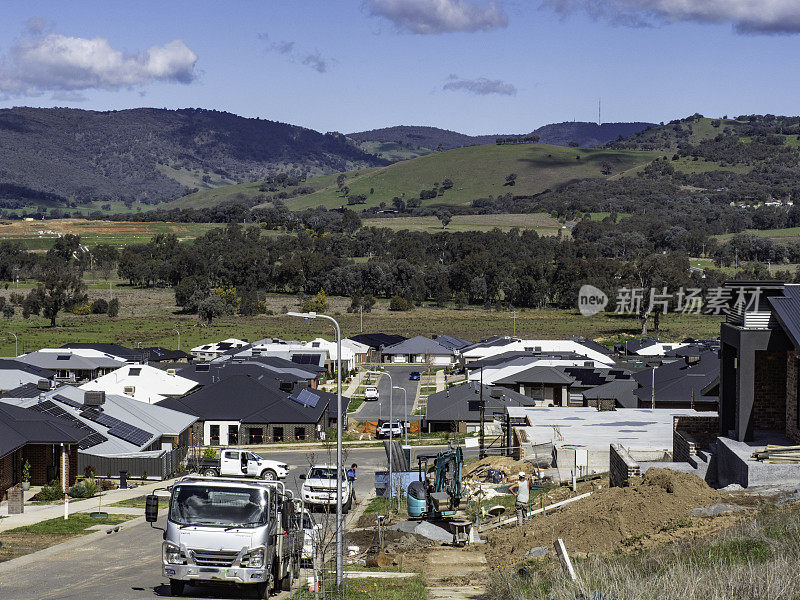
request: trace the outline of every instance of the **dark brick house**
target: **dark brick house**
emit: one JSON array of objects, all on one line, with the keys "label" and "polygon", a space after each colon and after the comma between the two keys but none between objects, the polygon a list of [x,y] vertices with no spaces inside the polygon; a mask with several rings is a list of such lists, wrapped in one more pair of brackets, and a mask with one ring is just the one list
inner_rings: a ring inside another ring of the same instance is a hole
[{"label": "dark brick house", "polygon": [[[170,398],[160,401],[158,405],[196,416],[198,420],[194,430],[200,433],[199,442],[205,445],[222,446],[256,444],[302,439],[319,439],[322,431],[336,424],[336,395],[299,385],[288,388],[276,379],[264,376],[259,378],[245,375],[235,375],[205,386],[201,390],[180,398]],[[342,405],[344,414],[350,399],[342,398]]]},{"label": "dark brick house", "polygon": [[[720,435],[742,442],[753,442],[757,431],[774,432],[800,444],[800,426],[798,422],[800,397],[798,374],[800,357],[800,286],[775,282],[730,282],[724,287],[731,291],[731,309],[721,329],[720,370]],[[736,298],[746,298],[737,307]]]},{"label": "dark brick house", "polygon": [[3,404],[0,403],[0,500],[4,497],[8,489],[22,481],[22,470],[25,460],[30,464],[31,485],[43,485],[53,480],[61,480],[62,484],[68,487],[74,483],[77,474],[78,444],[86,436],[85,432],[61,419],[32,410]]}]

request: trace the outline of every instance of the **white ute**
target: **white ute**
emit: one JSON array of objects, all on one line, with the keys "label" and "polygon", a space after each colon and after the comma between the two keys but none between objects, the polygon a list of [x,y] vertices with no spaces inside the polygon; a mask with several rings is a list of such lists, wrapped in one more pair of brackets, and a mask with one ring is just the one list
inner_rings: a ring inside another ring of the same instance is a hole
[{"label": "white ute", "polygon": [[[320,464],[312,466],[306,475],[301,475],[300,478],[305,480],[301,489],[302,502],[311,506],[336,506],[337,483],[335,474],[337,469],[335,465]],[[342,506],[343,512],[347,512],[352,507],[354,491],[350,482],[347,478],[345,471],[341,470],[340,474],[342,481]]]},{"label": "white ute", "polygon": [[379,395],[378,391],[376,387],[366,387],[364,394],[364,399],[367,401],[375,401],[379,399]]}]

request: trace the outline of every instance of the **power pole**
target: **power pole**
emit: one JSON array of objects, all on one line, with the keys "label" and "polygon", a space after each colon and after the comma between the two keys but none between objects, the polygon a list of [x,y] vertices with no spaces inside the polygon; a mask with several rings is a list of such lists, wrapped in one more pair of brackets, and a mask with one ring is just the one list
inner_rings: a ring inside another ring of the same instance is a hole
[{"label": "power pole", "polygon": [[655,386],[654,381],[655,371],[655,367],[654,365],[651,375],[651,409],[655,409]]},{"label": "power pole", "polygon": [[479,459],[483,459],[486,455],[485,448],[485,405],[483,397],[483,366],[481,366],[480,377],[480,397],[479,401],[480,423],[479,446]]}]

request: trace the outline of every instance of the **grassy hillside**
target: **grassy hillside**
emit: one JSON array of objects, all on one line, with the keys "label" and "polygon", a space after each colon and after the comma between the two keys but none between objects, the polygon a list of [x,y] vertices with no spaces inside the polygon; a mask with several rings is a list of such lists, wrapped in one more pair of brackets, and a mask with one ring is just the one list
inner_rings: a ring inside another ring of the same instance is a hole
[{"label": "grassy hillside", "polygon": [[[423,201],[422,205],[453,205],[466,204],[476,199],[507,194],[520,195],[535,194],[572,180],[590,177],[613,177],[650,162],[660,155],[656,152],[598,149],[578,149],[542,144],[522,144],[518,145],[487,145],[456,149],[429,155],[383,167],[371,168],[347,173],[344,183],[349,189],[349,195],[366,195],[366,204],[353,205],[357,209],[385,204],[390,208],[394,197],[407,199],[419,198],[420,191],[433,189],[447,178],[452,180],[454,186],[435,198]],[[335,208],[347,203],[344,194],[338,190],[334,175],[318,178],[310,178],[302,185],[313,187],[315,192],[283,200],[289,209],[298,210],[320,206]],[[172,202],[167,207],[202,207],[228,200],[251,200],[259,196],[259,184],[243,184],[199,192]],[[504,183],[509,173],[517,173],[516,185],[510,186]]]},{"label": "grassy hillside", "polygon": [[373,218],[362,220],[364,227],[380,227],[396,230],[425,231],[433,233],[440,231],[456,232],[467,231],[490,231],[496,228],[507,231],[515,227],[522,229],[535,230],[541,235],[555,235],[562,229],[562,225],[548,214],[540,213],[529,213],[526,214],[455,215],[446,228],[442,228],[441,220],[433,216],[415,217]]}]

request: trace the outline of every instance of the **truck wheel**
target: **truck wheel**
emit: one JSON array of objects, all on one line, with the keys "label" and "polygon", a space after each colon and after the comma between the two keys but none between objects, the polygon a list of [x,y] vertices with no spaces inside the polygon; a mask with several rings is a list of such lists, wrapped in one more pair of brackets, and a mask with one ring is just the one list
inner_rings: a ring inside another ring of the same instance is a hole
[{"label": "truck wheel", "polygon": [[270,580],[262,582],[255,585],[255,590],[256,598],[263,599],[269,598],[270,594],[270,586],[271,582]]},{"label": "truck wheel", "polygon": [[184,581],[174,579],[170,579],[170,594],[173,596],[182,596],[184,592],[185,585]]},{"label": "truck wheel", "polygon": [[203,475],[209,477],[216,477],[216,472],[214,469],[210,468],[203,471]]},{"label": "truck wheel", "polygon": [[261,474],[262,479],[269,481],[275,481],[277,480],[277,476],[276,472],[270,469],[265,469]]}]

